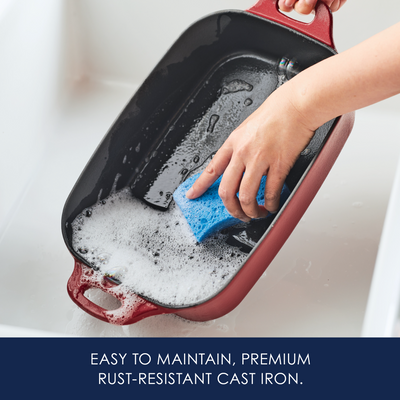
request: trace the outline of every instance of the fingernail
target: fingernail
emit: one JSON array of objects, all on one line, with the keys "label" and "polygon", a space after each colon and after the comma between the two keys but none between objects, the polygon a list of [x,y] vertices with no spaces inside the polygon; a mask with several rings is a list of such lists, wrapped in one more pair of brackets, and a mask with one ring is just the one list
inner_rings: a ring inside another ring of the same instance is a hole
[{"label": "fingernail", "polygon": [[293,4],[293,0],[285,0],[285,5],[288,7],[292,7],[293,6],[292,2]]},{"label": "fingernail", "polygon": [[186,193],[186,197],[190,199],[192,198],[194,194],[194,190],[192,186]]}]

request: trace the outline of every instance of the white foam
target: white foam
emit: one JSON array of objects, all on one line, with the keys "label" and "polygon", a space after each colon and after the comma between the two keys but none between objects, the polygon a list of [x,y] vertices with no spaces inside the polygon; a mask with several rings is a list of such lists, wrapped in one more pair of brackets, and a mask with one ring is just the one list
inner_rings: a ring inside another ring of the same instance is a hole
[{"label": "white foam", "polygon": [[161,304],[173,306],[187,306],[201,302],[213,296],[223,289],[244,262],[247,255],[226,244],[222,234],[218,234],[199,244],[196,240],[180,210],[173,202],[167,211],[157,211],[131,196],[129,189],[124,189],[84,211],[73,221],[73,247],[89,264],[99,269],[100,276],[110,272],[122,282],[121,287],[127,287],[136,293]]}]

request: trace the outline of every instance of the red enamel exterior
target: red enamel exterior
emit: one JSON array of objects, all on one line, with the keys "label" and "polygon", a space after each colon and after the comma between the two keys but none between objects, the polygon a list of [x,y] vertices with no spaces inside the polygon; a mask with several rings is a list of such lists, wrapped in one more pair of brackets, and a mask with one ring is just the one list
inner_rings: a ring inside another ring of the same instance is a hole
[{"label": "red enamel exterior", "polygon": [[[67,290],[72,300],[81,308],[89,314],[103,321],[118,325],[125,325],[132,324],[139,321],[144,318],[154,315],[169,313],[175,311],[161,307],[141,298],[134,293],[123,288],[109,283],[107,281],[96,279],[96,275],[95,271],[78,260],[75,259],[75,265],[74,270],[67,284]],[[107,310],[97,305],[91,301],[84,295],[87,290],[93,288],[97,288],[113,296],[121,302],[121,306],[115,310]]]},{"label": "red enamel exterior", "polygon": [[305,34],[310,37],[315,39],[335,49],[332,32],[333,28],[331,11],[329,9],[324,3],[318,2],[315,9],[315,17],[312,22],[306,23],[292,19],[279,11],[278,6],[278,0],[261,0],[249,9],[247,11],[251,13],[265,18]]}]

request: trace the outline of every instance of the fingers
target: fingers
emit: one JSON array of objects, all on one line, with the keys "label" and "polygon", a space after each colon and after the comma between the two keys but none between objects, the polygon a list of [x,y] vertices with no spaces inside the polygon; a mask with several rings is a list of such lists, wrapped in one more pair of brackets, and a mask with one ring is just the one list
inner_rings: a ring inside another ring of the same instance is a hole
[{"label": "fingers", "polygon": [[284,12],[289,12],[293,10],[293,7],[296,1],[297,0],[279,0],[278,5],[280,10],[281,10]]},{"label": "fingers", "polygon": [[[247,168],[243,176],[242,168],[235,169],[229,166],[223,175],[219,189],[219,194],[226,208],[231,215],[245,222],[249,221],[252,219],[263,218],[267,216],[268,212],[275,213],[279,210],[280,202],[280,196],[285,180],[290,169],[284,169],[276,167],[271,167],[268,172],[264,196],[265,201],[264,207],[259,205],[257,201],[257,197],[262,177],[262,169],[254,167]],[[236,195],[239,191],[239,196]]]},{"label": "fingers", "polygon": [[279,209],[280,195],[286,178],[291,169],[290,166],[282,166],[272,165],[269,170],[267,177],[264,197],[265,201],[264,206],[268,211],[272,213],[276,213]]},{"label": "fingers", "polygon": [[242,164],[232,162],[229,166],[225,171],[220,184],[218,193],[220,197],[223,202],[226,209],[232,216],[241,220],[244,222],[249,222],[251,218],[243,209],[240,201],[237,196],[242,179],[244,170],[244,165]]},{"label": "fingers", "polygon": [[265,201],[264,205],[265,209],[274,214],[274,213],[278,212],[279,208],[280,195],[283,187],[284,181],[281,180],[272,175],[272,176],[267,177],[265,192],[265,196],[264,194]]},{"label": "fingers", "polygon": [[213,159],[186,194],[187,199],[194,199],[200,196],[223,174],[219,188],[219,195],[229,213],[234,217],[246,222],[254,218],[263,218],[267,216],[269,212],[274,213],[278,211],[279,207],[280,194],[285,180],[291,168],[285,168],[274,166],[269,167],[264,197],[265,201],[264,207],[258,205],[257,198],[261,180],[265,169],[258,166],[245,165],[235,160],[231,160],[231,151],[225,148],[221,148],[216,154]]},{"label": "fingers", "polygon": [[200,196],[207,191],[208,188],[222,175],[229,163],[231,158],[232,150],[227,146],[223,146],[214,156],[212,160],[190,189],[187,191],[186,196],[189,199],[194,199]]},{"label": "fingers", "polygon": [[[284,12],[289,12],[295,9],[298,13],[303,14],[310,14],[314,9],[318,0],[279,0],[278,4],[280,9]],[[336,12],[345,4],[347,0],[322,0],[331,10],[332,12]]]},{"label": "fingers", "polygon": [[331,5],[330,7],[332,12],[336,12],[337,11],[345,4],[347,0],[334,0]]},{"label": "fingers", "polygon": [[299,0],[295,3],[294,7],[295,11],[301,14],[310,14],[314,9],[316,5],[317,1],[318,0]]},{"label": "fingers", "polygon": [[263,207],[258,205],[257,196],[259,189],[262,177],[262,172],[261,168],[248,168],[245,173],[241,182],[239,192],[239,196],[240,204],[244,213],[248,216],[252,218],[263,218],[268,215],[268,211]]},{"label": "fingers", "polygon": [[[271,168],[268,174],[264,196],[265,200],[264,207],[258,205],[257,201],[257,197],[262,177],[261,169],[247,169],[243,176],[244,165],[231,163],[223,174],[219,188],[219,195],[229,213],[234,217],[246,222],[256,218],[263,218],[267,216],[268,212],[275,213],[279,210],[280,195],[288,172],[279,171],[277,168]],[[215,168],[215,161],[217,161],[220,168],[224,165],[222,155],[220,160],[213,160],[188,191],[186,195],[189,199],[193,199],[202,195],[218,178],[222,173]],[[236,195],[239,191],[239,197]]]}]

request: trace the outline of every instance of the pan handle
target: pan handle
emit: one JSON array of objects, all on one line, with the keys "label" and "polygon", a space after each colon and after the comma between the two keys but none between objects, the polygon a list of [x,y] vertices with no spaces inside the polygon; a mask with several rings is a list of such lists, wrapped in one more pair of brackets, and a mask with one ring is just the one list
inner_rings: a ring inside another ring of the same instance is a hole
[{"label": "pan handle", "polygon": [[323,3],[319,1],[315,8],[315,18],[309,23],[305,23],[291,18],[279,11],[278,6],[278,0],[259,0],[254,6],[247,10],[247,12],[260,16],[272,21],[279,23],[315,39],[329,46],[336,51],[333,39],[332,30],[332,14],[329,8]]},{"label": "pan handle", "polygon": [[[139,321],[144,318],[155,315],[170,313],[173,311],[162,307],[145,300],[122,286],[114,285],[103,280],[101,276],[91,268],[87,266],[75,258],[75,264],[73,273],[68,281],[67,288],[69,294],[72,300],[81,308],[89,314],[103,321],[117,325],[125,325],[132,324]],[[121,306],[115,310],[107,310],[89,300],[84,294],[89,288],[97,288],[111,295],[121,302]]]}]

